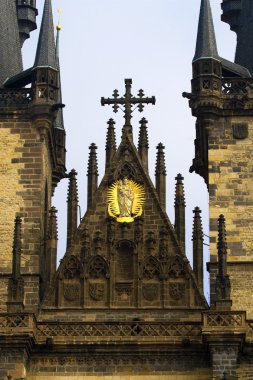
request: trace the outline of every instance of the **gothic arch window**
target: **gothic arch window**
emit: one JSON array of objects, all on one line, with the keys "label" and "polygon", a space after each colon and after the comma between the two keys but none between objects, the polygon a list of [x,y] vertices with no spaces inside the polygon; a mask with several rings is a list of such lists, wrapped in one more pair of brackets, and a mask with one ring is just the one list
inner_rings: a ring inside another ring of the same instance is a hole
[{"label": "gothic arch window", "polygon": [[159,278],[161,277],[161,273],[162,271],[161,266],[158,260],[153,256],[148,256],[143,263],[142,268],[142,277],[145,279],[150,280],[155,278]]},{"label": "gothic arch window", "polygon": [[110,276],[109,267],[107,263],[104,259],[104,258],[98,255],[92,257],[88,264],[87,269],[87,276],[90,278],[97,278],[95,279],[102,278],[109,278]]},{"label": "gothic arch window", "polygon": [[66,279],[80,278],[82,271],[82,267],[80,261],[74,256],[69,256],[71,257],[67,258],[62,269],[62,276]]}]

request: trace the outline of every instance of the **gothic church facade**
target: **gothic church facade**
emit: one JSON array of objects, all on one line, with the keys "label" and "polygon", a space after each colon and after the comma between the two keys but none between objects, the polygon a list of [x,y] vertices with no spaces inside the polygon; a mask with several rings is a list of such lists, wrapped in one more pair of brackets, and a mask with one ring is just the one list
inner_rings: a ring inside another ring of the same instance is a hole
[{"label": "gothic church facade", "polygon": [[[75,169],[67,174],[65,166],[65,139],[58,45],[59,27],[55,42],[51,0],[45,0],[38,44],[33,67],[23,71],[21,52],[22,45],[36,27],[36,0],[0,0],[0,44],[5,47],[0,49],[0,143],[0,184],[0,379],[49,380],[53,379],[126,380],[190,380],[253,379],[253,261],[252,257],[253,213],[252,149],[253,131],[253,52],[253,13],[252,0],[222,0],[222,18],[238,36],[235,62],[227,61],[218,54],[209,0],[201,0],[196,52],[193,61],[192,93],[184,93],[196,122],[195,157],[190,169],[203,177],[209,190],[210,212],[210,306],[203,295],[203,235],[200,209],[195,207],[193,229],[193,268],[185,255],[185,204],[183,178],[180,173],[176,178],[175,207],[175,222],[173,226],[166,213],[166,167],[163,144],[157,146],[155,185],[150,178],[148,164],[148,132],[146,118],[141,119],[137,145],[133,140],[131,118],[133,104],[141,109],[156,102],[154,97],[146,97],[141,89],[136,97],[131,93],[131,79],[125,79],[126,94],[121,97],[116,90],[111,98],[102,98],[102,105],[123,106],[126,112],[120,144],[116,146],[113,118],[108,121],[105,170],[102,180],[98,183],[96,144],[90,144],[87,183],[87,210],[78,226],[78,189]],[[65,177],[69,179],[68,198],[67,250],[57,269],[57,211],[52,205],[52,195],[59,181]],[[9,33],[3,32],[7,22]]]}]

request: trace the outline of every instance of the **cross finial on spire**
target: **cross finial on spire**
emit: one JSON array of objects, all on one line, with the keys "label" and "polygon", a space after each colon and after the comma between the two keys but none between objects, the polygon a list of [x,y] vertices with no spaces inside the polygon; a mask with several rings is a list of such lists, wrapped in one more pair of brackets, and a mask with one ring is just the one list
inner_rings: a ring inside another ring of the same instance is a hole
[{"label": "cross finial on spire", "polygon": [[131,124],[132,112],[133,112],[132,107],[134,104],[138,108],[139,112],[143,112],[144,104],[155,104],[156,100],[154,96],[150,97],[152,98],[145,97],[144,93],[142,89],[138,91],[138,97],[134,97],[131,92],[132,83],[132,79],[125,79],[125,87],[126,91],[124,97],[119,97],[119,93],[118,90],[114,90],[113,94],[113,98],[107,98],[101,97],[101,106],[108,105],[113,105],[113,110],[116,114],[121,104],[123,105],[125,110],[124,112],[125,116],[125,122],[124,127],[129,129],[130,132],[132,128]]}]

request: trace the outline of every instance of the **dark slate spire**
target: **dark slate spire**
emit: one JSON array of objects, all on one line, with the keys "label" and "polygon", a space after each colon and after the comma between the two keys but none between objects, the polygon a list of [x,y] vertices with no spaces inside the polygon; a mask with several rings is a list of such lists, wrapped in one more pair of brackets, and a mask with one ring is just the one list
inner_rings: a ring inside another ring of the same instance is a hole
[{"label": "dark slate spire", "polygon": [[21,52],[21,48],[19,36],[18,24],[16,2],[13,0],[0,0],[0,69],[0,88],[4,82],[7,78],[15,75],[23,71]]},{"label": "dark slate spire", "polygon": [[60,69],[59,48],[59,41],[61,26],[58,24],[56,28],[57,32],[56,43],[56,54],[58,74],[58,82],[59,90],[57,94],[58,98],[57,100],[58,106],[57,115],[54,126],[56,148],[56,152],[58,168],[60,166],[63,174],[66,170],[65,166],[66,158],[66,146],[65,148],[66,142],[66,135],[64,126],[63,109],[64,105],[62,103],[61,79]]},{"label": "dark slate spire", "polygon": [[201,4],[199,20],[198,29],[196,48],[195,55],[192,61],[202,58],[218,58],[218,54],[215,34],[212,15],[210,4],[209,0],[201,0]]},{"label": "dark slate spire", "polygon": [[49,212],[49,225],[48,232],[47,253],[47,281],[51,284],[56,271],[57,253],[58,234],[57,225],[57,211],[55,207],[52,207]]},{"label": "dark slate spire", "polygon": [[108,126],[106,140],[106,161],[105,165],[106,169],[111,166],[110,165],[113,157],[116,152],[116,140],[115,131],[114,124],[115,126],[115,122],[112,118],[107,122]]},{"label": "dark slate spire", "polygon": [[247,68],[253,76],[253,7],[252,0],[242,0],[242,7],[240,17],[239,25],[237,33],[237,45],[235,59],[235,63],[239,64]]},{"label": "dark slate spire", "polygon": [[73,238],[74,234],[77,228],[77,222],[78,202],[78,198],[77,181],[76,177],[77,173],[73,168],[69,174],[69,186],[68,190],[67,207],[67,247],[68,249],[71,245]]},{"label": "dark slate spire", "polygon": [[175,231],[176,233],[181,246],[182,250],[185,251],[185,203],[184,188],[183,181],[184,179],[181,174],[178,174],[176,178],[175,177],[176,182],[175,201]]},{"label": "dark slate spire", "polygon": [[193,211],[194,215],[193,232],[192,238],[193,246],[193,270],[200,290],[203,292],[203,232],[202,228],[201,211],[198,206]]},{"label": "dark slate spire", "polygon": [[22,245],[21,236],[21,229],[22,221],[21,219],[18,215],[15,219],[14,233],[13,248],[13,254],[12,273],[13,279],[17,280],[20,276],[21,256]]},{"label": "dark slate spire", "polygon": [[223,215],[220,215],[218,221],[218,242],[217,246],[218,250],[218,273],[216,281],[216,307],[224,309],[230,309],[232,303],[230,299],[231,287],[229,275],[227,273],[227,251],[226,232],[225,219]]},{"label": "dark slate spire", "polygon": [[57,69],[56,49],[55,45],[53,20],[51,0],[45,0],[44,8],[40,32],[35,60],[34,67],[51,67]]},{"label": "dark slate spire", "polygon": [[87,198],[87,206],[90,207],[92,203],[94,196],[94,194],[97,188],[98,184],[98,171],[97,158],[97,154],[96,152],[97,148],[96,144],[92,143],[89,148],[90,150],[89,158],[88,163],[88,169],[87,174],[88,180],[87,187],[88,185]]},{"label": "dark slate spire", "polygon": [[165,208],[166,206],[166,167],[165,163],[164,146],[162,143],[159,143],[156,148],[157,150],[156,168],[155,172],[156,182],[156,188],[162,207]]},{"label": "dark slate spire", "polygon": [[148,152],[149,144],[148,140],[147,123],[148,123],[146,119],[144,118],[142,118],[140,122],[139,138],[138,145],[138,151],[142,161],[144,167],[147,172],[148,170]]}]

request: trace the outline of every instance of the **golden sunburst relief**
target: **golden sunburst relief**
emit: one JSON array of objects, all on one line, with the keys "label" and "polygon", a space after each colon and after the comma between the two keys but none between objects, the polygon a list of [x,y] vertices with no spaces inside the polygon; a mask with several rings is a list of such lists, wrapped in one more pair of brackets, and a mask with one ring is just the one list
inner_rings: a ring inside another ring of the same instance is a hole
[{"label": "golden sunburst relief", "polygon": [[128,178],[124,178],[116,181],[109,187],[107,195],[108,209],[109,215],[114,218],[121,223],[125,222],[129,223],[134,221],[134,219],[141,215],[143,211],[143,206],[145,199],[145,194],[144,187],[132,180],[126,179]]}]

